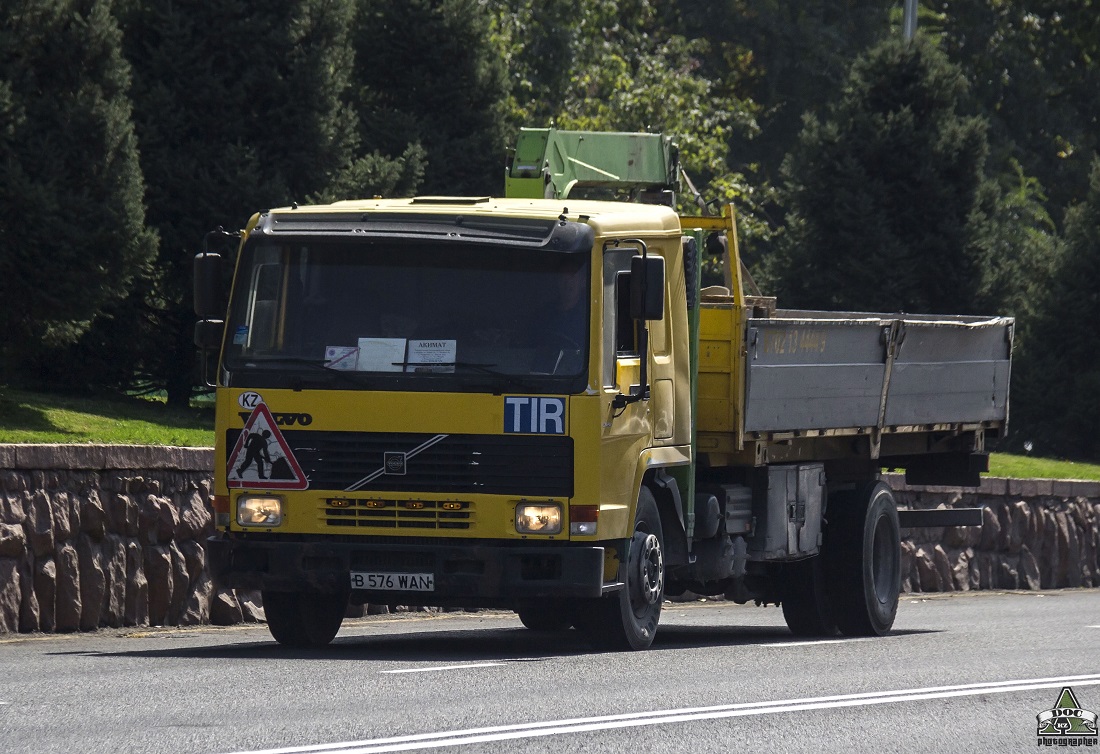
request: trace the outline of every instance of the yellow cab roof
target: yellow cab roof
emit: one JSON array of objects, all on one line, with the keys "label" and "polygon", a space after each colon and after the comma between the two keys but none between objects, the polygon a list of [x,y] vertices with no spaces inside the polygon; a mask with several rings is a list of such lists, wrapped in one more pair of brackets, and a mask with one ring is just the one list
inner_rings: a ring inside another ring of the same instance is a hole
[{"label": "yellow cab roof", "polygon": [[598,235],[630,233],[639,235],[680,233],[679,219],[672,209],[666,206],[615,201],[495,198],[487,197],[436,197],[432,196],[397,199],[367,199],[339,201],[328,205],[316,205],[280,208],[271,210],[272,215],[298,212],[319,213],[372,213],[422,215],[429,214],[452,215],[459,213],[465,215],[508,216],[552,220],[564,214],[568,220],[588,223]]}]

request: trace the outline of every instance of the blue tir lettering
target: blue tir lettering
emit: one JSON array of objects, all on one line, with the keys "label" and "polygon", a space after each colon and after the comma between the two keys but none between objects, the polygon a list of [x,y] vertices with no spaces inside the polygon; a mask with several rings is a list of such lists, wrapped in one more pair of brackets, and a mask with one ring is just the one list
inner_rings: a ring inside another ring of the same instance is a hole
[{"label": "blue tir lettering", "polygon": [[505,402],[504,433],[564,434],[564,398],[547,398],[512,396],[506,396]]}]

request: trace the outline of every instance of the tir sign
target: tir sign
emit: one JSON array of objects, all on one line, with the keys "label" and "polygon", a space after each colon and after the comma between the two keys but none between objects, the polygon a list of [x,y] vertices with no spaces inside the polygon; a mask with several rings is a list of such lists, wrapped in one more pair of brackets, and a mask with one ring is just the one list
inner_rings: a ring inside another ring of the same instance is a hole
[{"label": "tir sign", "polygon": [[505,398],[504,433],[560,434],[564,434],[564,399],[510,396]]}]

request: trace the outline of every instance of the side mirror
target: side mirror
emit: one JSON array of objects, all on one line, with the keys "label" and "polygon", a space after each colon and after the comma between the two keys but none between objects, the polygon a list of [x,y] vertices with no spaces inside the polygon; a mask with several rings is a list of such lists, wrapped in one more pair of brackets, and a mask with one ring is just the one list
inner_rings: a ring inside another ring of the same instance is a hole
[{"label": "side mirror", "polygon": [[630,286],[630,317],[637,320],[663,320],[664,313],[665,259],[659,256],[634,256],[631,261]]},{"label": "side mirror", "polygon": [[223,286],[223,261],[220,254],[204,252],[194,256],[194,284],[193,297],[194,311],[200,320],[222,319],[225,314],[225,302]]}]

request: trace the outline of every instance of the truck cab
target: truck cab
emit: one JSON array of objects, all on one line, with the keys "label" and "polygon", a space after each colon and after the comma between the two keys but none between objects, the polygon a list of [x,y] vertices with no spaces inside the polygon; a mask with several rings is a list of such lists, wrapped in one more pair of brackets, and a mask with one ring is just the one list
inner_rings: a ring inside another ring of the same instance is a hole
[{"label": "truck cab", "polygon": [[[433,198],[355,202],[275,210],[255,216],[243,233],[217,370],[217,537],[209,545],[216,574],[232,587],[262,589],[272,632],[287,643],[320,643],[351,601],[512,608],[533,625],[576,620],[627,586],[622,570],[635,529],[639,491],[658,477],[667,496],[671,469],[690,466],[692,421],[684,267],[680,223],[670,208],[614,202]],[[650,550],[650,582],[641,598],[653,613],[652,626],[633,626],[643,641],[652,639],[663,589],[663,552]],[[683,504],[678,493],[657,509],[650,530],[663,523],[683,529]]]}]

